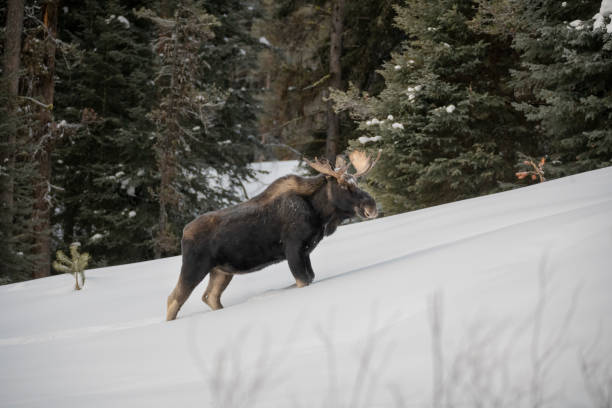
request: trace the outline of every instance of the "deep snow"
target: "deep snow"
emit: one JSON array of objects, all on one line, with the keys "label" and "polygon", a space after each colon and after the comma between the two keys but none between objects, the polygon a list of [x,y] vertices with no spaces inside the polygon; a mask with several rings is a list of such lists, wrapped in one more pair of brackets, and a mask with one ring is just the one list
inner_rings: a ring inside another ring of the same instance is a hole
[{"label": "deep snow", "polygon": [[[180,257],[87,271],[85,290],[74,292],[72,276],[64,275],[0,287],[0,407],[235,407],[360,407],[388,406],[425,407],[442,401],[465,407],[482,406],[595,406],[599,384],[612,381],[612,167],[512,191],[341,227],[334,235],[323,240],[311,256],[316,278],[310,287],[297,290],[285,262],[233,280],[221,300],[227,308],[213,313],[199,300],[207,281],[198,286],[174,322],[164,322],[166,298],[177,280]],[[276,165],[266,182],[294,168],[295,162]],[[432,337],[432,325],[441,320],[440,335]],[[263,187],[255,184],[249,194]]]}]

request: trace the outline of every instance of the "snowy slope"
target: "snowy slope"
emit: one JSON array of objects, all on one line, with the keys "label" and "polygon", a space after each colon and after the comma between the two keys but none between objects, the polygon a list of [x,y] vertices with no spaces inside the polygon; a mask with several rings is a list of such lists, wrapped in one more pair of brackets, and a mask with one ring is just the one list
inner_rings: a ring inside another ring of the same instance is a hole
[{"label": "snowy slope", "polygon": [[[332,236],[324,239],[312,255],[315,283],[304,289],[295,288],[286,262],[234,279],[221,300],[227,308],[212,313],[199,299],[207,281],[199,286],[173,322],[165,323],[165,300],[176,281],[180,265],[179,257],[87,271],[86,289],[75,293],[71,276],[59,276],[0,287],[0,406],[5,407],[308,407],[425,407],[442,401],[465,407],[484,406],[594,406],[600,386],[612,378],[612,167],[521,189],[342,227]],[[431,335],[439,321],[439,334]]]}]

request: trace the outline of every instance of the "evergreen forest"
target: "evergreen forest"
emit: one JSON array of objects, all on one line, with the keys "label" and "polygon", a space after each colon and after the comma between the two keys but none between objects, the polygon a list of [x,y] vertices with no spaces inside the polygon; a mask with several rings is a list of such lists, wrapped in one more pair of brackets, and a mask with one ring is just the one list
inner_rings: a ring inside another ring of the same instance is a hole
[{"label": "evergreen forest", "polygon": [[382,214],[389,215],[515,188],[612,165],[612,4],[598,0],[223,0],[9,0],[0,4],[0,284],[52,275],[55,253],[78,241],[89,254],[89,268],[179,255],[182,227],[197,215],[243,201],[243,183],[255,177],[250,162],[324,157],[333,162],[338,154],[358,148],[382,156],[364,186],[377,199]]}]

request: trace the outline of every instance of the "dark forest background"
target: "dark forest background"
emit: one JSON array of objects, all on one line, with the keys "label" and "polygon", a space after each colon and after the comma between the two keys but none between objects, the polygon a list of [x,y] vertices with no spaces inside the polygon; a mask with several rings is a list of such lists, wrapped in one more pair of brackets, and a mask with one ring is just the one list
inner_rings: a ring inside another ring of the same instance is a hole
[{"label": "dark forest background", "polygon": [[9,0],[0,7],[1,86],[0,91],[0,284],[50,275],[53,253],[77,240],[92,256],[90,267],[119,264],[180,254],[181,227],[198,214],[240,201],[243,182],[254,176],[247,164],[255,161],[323,156],[331,159],[347,149],[363,148],[383,156],[366,184],[387,215],[509,189],[612,164],[612,26],[609,15],[599,14],[601,1],[465,0],[298,1],[240,0],[175,1]]}]

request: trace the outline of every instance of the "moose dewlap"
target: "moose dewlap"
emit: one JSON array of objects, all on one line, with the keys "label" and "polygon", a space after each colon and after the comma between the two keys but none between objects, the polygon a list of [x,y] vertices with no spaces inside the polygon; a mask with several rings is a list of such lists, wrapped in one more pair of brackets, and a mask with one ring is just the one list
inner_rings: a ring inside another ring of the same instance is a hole
[{"label": "moose dewlap", "polygon": [[[174,320],[180,309],[196,286],[210,273],[210,280],[201,299],[214,310],[222,308],[220,297],[235,274],[247,273],[259,270],[271,264],[286,260],[299,288],[312,283],[314,276],[309,255],[323,237],[332,234],[343,220],[357,215],[364,218],[373,218],[377,216],[376,202],[369,194],[358,188],[357,181],[371,170],[380,157],[380,152],[374,162],[362,150],[349,153],[350,164],[338,157],[336,170],[325,160],[305,161],[320,174],[314,177],[286,176],[278,179],[259,195],[236,206],[203,214],[185,226],[182,239],[182,265],[177,284],[169,296],[167,303],[167,320]],[[347,173],[351,163],[357,173]]]}]

